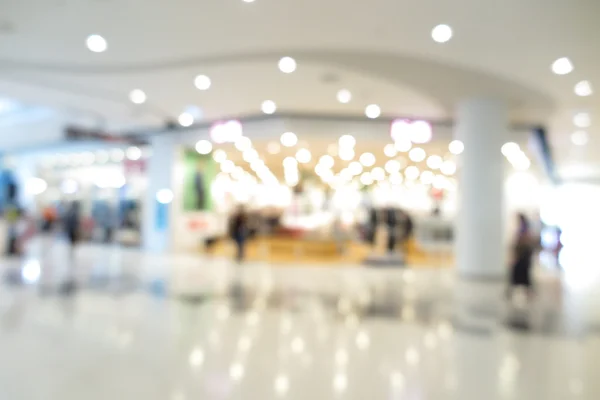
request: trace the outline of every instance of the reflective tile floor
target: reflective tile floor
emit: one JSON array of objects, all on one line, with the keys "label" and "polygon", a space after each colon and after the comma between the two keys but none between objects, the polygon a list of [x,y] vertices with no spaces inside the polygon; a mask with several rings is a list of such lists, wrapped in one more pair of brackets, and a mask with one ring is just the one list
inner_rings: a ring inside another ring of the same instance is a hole
[{"label": "reflective tile floor", "polygon": [[[518,293],[510,304],[504,299],[502,284],[458,280],[451,269],[368,269],[351,265],[326,268],[253,264],[239,266],[224,260],[182,256],[159,256],[128,249],[87,245],[78,248],[72,264],[65,244],[54,239],[35,240],[24,259],[2,259],[0,291],[0,400],[141,399],[145,400],[230,399],[382,399],[432,400],[443,399],[477,400],[508,399],[531,400],[600,399],[600,281],[541,267],[536,271],[538,284],[535,301],[528,305]],[[77,290],[65,290],[63,283],[70,270],[76,272]]]}]

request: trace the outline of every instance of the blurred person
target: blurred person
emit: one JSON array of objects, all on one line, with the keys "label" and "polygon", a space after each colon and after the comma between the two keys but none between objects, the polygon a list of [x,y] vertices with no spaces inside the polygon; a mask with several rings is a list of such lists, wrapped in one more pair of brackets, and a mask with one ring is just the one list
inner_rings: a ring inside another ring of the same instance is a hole
[{"label": "blurred person", "polygon": [[507,299],[512,299],[513,290],[519,286],[523,286],[526,290],[528,299],[531,300],[533,293],[531,274],[532,264],[532,258],[534,250],[534,242],[532,237],[530,224],[528,218],[520,212],[517,216],[518,220],[518,229],[513,247],[513,251],[511,265],[510,281],[507,291]]},{"label": "blurred person", "polygon": [[378,226],[378,215],[377,210],[373,207],[371,207],[368,212],[368,218],[366,226],[366,238],[368,243],[374,248],[376,244],[376,234]]},{"label": "blurred person", "polygon": [[70,253],[71,261],[73,261],[75,253],[76,246],[80,238],[81,228],[81,221],[80,210],[81,206],[79,201],[73,201],[70,206],[67,210],[63,220],[64,228],[68,241],[70,245]]},{"label": "blurred person", "polygon": [[42,223],[41,230],[46,233],[51,232],[54,227],[57,220],[57,209],[49,205],[45,207],[42,211]]},{"label": "blurred person", "polygon": [[394,253],[396,247],[397,237],[398,219],[396,211],[393,207],[389,207],[385,209],[385,217],[386,221],[385,221],[387,228],[388,232],[387,239],[387,249],[388,253]]},{"label": "blurred person", "polygon": [[233,214],[230,225],[230,234],[235,243],[237,248],[236,259],[239,262],[243,262],[245,255],[245,246],[248,232],[248,216],[243,206],[240,206],[234,214]]},{"label": "blurred person", "polygon": [[9,256],[13,256],[18,254],[18,224],[20,217],[20,211],[16,205],[10,205],[5,208],[4,215],[7,225],[7,237],[6,254]]},{"label": "blurred person", "polygon": [[69,251],[70,253],[70,257],[68,275],[64,283],[60,286],[59,291],[64,294],[70,294],[74,292],[76,288],[75,279],[75,254],[76,246],[80,238],[81,230],[80,210],[81,206],[79,201],[73,201],[65,213],[63,221],[63,225],[67,239],[70,245]]}]

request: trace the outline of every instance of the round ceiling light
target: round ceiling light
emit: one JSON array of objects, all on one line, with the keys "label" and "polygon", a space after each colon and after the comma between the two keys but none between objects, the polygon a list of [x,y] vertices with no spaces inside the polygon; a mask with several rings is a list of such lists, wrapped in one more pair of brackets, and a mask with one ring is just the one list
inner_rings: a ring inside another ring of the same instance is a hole
[{"label": "round ceiling light", "polygon": [[349,161],[355,158],[355,152],[353,148],[348,147],[344,147],[339,149],[339,155],[340,159],[344,161]]},{"label": "round ceiling light", "polygon": [[208,154],[212,151],[212,147],[213,147],[211,142],[207,140],[201,140],[196,143],[196,144],[195,148],[198,153],[203,155],[207,155]]},{"label": "round ceiling light", "polygon": [[267,152],[270,154],[274,155],[279,153],[281,149],[279,144],[275,142],[269,142],[267,146]]},{"label": "round ceiling light", "polygon": [[168,204],[172,202],[174,198],[174,196],[173,192],[169,189],[161,189],[157,191],[155,196],[157,201],[161,204]]},{"label": "round ceiling light", "polygon": [[350,91],[346,89],[342,89],[337,92],[337,99],[339,103],[345,104],[349,103],[352,99],[352,95]]},{"label": "round ceiling light", "polygon": [[373,119],[374,119],[378,118],[381,114],[381,109],[378,105],[374,104],[369,104],[365,109],[365,114],[368,118]]},{"label": "round ceiling light", "polygon": [[384,154],[388,157],[395,157],[397,154],[397,149],[396,149],[394,144],[387,144],[384,148]]},{"label": "round ceiling light", "polygon": [[453,140],[449,145],[449,150],[452,154],[457,155],[461,154],[464,150],[464,145],[462,141],[458,140]]},{"label": "round ceiling light", "polygon": [[276,112],[277,106],[275,102],[271,100],[265,100],[261,105],[261,109],[263,113],[268,114],[272,114]]},{"label": "round ceiling light", "polygon": [[573,71],[574,68],[572,63],[569,58],[565,57],[561,58],[560,58],[553,62],[551,68],[554,73],[558,75],[564,75],[568,74]]},{"label": "round ceiling light", "polygon": [[433,40],[438,43],[446,43],[452,38],[453,34],[452,28],[448,25],[444,24],[440,24],[433,28],[431,34]]},{"label": "round ceiling light", "polygon": [[379,181],[381,181],[385,179],[385,171],[380,167],[375,167],[371,172],[371,176],[374,180]]},{"label": "round ceiling light", "polygon": [[385,169],[389,174],[397,173],[400,171],[401,167],[401,165],[399,161],[395,160],[388,160],[385,165]]},{"label": "round ceiling light", "polygon": [[129,98],[132,103],[137,104],[143,104],[147,99],[145,92],[139,89],[133,89],[129,94]]},{"label": "round ceiling light", "polygon": [[354,161],[350,163],[348,167],[349,171],[354,175],[358,175],[362,173],[363,169],[362,164],[356,161]]},{"label": "round ceiling light", "polygon": [[369,172],[366,172],[362,174],[360,178],[361,183],[366,186],[372,184],[373,182],[373,178]]},{"label": "round ceiling light", "polygon": [[585,80],[579,82],[575,85],[574,90],[575,94],[582,97],[586,97],[592,95],[593,91],[592,86],[590,82]]},{"label": "round ceiling light", "polygon": [[501,151],[504,156],[508,158],[517,153],[521,151],[519,145],[513,142],[510,142],[506,143],[502,146]]},{"label": "round ceiling light", "polygon": [[356,139],[351,135],[342,135],[338,141],[338,144],[339,148],[349,148],[351,149],[355,147],[356,143]]},{"label": "round ceiling light", "polygon": [[376,161],[376,160],[375,156],[371,153],[366,152],[368,153],[364,153],[360,156],[359,160],[362,165],[366,167],[370,167],[374,165]]},{"label": "round ceiling light", "polygon": [[107,41],[102,36],[97,34],[92,34],[94,35],[89,35],[86,40],[86,45],[89,50],[96,53],[100,53],[106,51],[107,49]]},{"label": "round ceiling light", "polygon": [[433,156],[428,157],[427,162],[427,166],[432,169],[439,169],[441,166],[443,162],[442,158],[440,156],[436,155],[431,155]]},{"label": "round ceiling light", "polygon": [[587,128],[591,126],[591,118],[589,114],[585,112],[580,112],[582,113],[577,113],[573,118],[573,122],[576,127],[581,128]]},{"label": "round ceiling light", "polygon": [[197,75],[194,80],[194,84],[197,89],[202,90],[208,90],[211,86],[211,80],[208,76],[204,75]]},{"label": "round ceiling light", "polygon": [[242,155],[245,162],[251,163],[256,160],[260,158],[258,152],[254,149],[251,148],[245,151],[244,151]]},{"label": "round ceiling light", "polygon": [[237,150],[244,152],[252,148],[252,142],[249,138],[244,136],[241,136],[235,140],[234,144]]},{"label": "round ceiling light", "polygon": [[213,156],[214,161],[218,163],[221,163],[227,160],[227,155],[225,151],[221,149],[218,149],[214,151]]},{"label": "round ceiling light", "polygon": [[397,151],[402,152],[408,152],[412,147],[412,143],[409,139],[405,138],[398,140],[395,143],[395,147]]},{"label": "round ceiling light", "polygon": [[278,66],[281,72],[286,73],[292,73],[296,70],[297,66],[296,60],[291,57],[284,57],[279,60]]},{"label": "round ceiling light", "polygon": [[309,163],[311,160],[312,156],[309,150],[304,148],[297,150],[296,157],[297,161],[304,164]]},{"label": "round ceiling light", "polygon": [[328,155],[325,155],[319,158],[319,164],[326,168],[330,169],[331,168],[334,166],[335,162],[332,156]]},{"label": "round ceiling light", "polygon": [[443,174],[448,175],[453,175],[456,171],[456,165],[453,161],[449,160],[446,160],[442,165],[440,169]]},{"label": "round ceiling light", "polygon": [[284,168],[289,169],[296,169],[298,165],[298,161],[293,157],[287,157],[283,160],[283,164]]},{"label": "round ceiling light", "polygon": [[426,151],[421,148],[413,148],[409,153],[409,158],[414,162],[420,162],[426,159]]},{"label": "round ceiling light", "polygon": [[579,146],[583,146],[587,144],[589,140],[588,133],[585,131],[576,131],[571,134],[571,139],[572,143]]},{"label": "round ceiling light", "polygon": [[435,176],[432,171],[423,171],[420,176],[420,181],[425,185],[427,185],[432,184]]},{"label": "round ceiling light", "polygon": [[415,121],[411,124],[410,137],[412,142],[421,144],[426,143],[430,141],[432,137],[432,130],[431,126],[428,122],[424,121]]},{"label": "round ceiling light", "polygon": [[192,125],[194,122],[194,117],[190,113],[184,112],[179,115],[178,120],[179,124],[184,127],[188,127]]},{"label": "round ceiling light", "polygon": [[403,176],[399,173],[391,173],[389,177],[390,183],[393,185],[398,185],[402,184],[403,180]]},{"label": "round ceiling light", "polygon": [[296,145],[298,141],[297,136],[292,132],[286,132],[281,135],[281,136],[280,140],[282,145],[286,147],[292,147]]},{"label": "round ceiling light", "polygon": [[406,168],[404,173],[407,179],[412,180],[414,180],[418,178],[420,174],[420,173],[419,169],[415,166],[410,166]]},{"label": "round ceiling light", "polygon": [[126,155],[127,159],[134,161],[136,161],[140,159],[142,155],[142,151],[137,147],[133,146],[135,147],[129,147],[126,151]]}]

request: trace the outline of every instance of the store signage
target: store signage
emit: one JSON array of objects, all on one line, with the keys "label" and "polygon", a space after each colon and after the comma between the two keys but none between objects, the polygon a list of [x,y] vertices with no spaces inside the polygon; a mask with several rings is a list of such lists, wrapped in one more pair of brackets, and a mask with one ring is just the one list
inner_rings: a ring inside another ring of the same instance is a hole
[{"label": "store signage", "polygon": [[243,130],[241,121],[236,120],[231,120],[227,121],[220,121],[213,124],[210,129],[210,134],[211,138],[214,143],[233,143],[243,135]]},{"label": "store signage", "polygon": [[405,140],[409,140],[414,143],[428,143],[432,138],[432,127],[427,121],[419,120],[397,119],[391,122],[391,128],[390,132],[392,139],[396,142]]},{"label": "store signage", "polygon": [[87,140],[99,140],[104,141],[137,144],[142,145],[146,143],[145,141],[141,140],[135,134],[123,134],[115,135],[102,130],[92,129],[74,126],[67,126],[65,129],[65,138],[72,141]]}]

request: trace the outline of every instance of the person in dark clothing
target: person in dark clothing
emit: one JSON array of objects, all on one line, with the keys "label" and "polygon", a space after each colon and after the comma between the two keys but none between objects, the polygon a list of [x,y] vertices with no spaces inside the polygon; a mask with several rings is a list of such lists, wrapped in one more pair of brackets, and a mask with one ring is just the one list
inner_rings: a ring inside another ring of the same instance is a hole
[{"label": "person in dark clothing", "polygon": [[81,206],[79,201],[74,201],[70,206],[65,215],[63,221],[63,225],[67,239],[70,245],[70,254],[69,271],[65,281],[60,285],[59,290],[60,293],[67,295],[73,294],[76,290],[75,275],[75,255],[76,245],[80,238],[80,210]]},{"label": "person in dark clothing", "polygon": [[531,235],[529,222],[527,218],[524,214],[518,214],[518,231],[514,246],[509,285],[507,292],[507,297],[511,299],[514,288],[518,286],[523,286],[527,291],[527,295],[530,300],[533,295],[532,281],[531,277],[532,259],[534,248],[533,241]]},{"label": "person in dark clothing", "polygon": [[66,214],[64,220],[64,227],[66,235],[71,247],[71,259],[74,255],[75,246],[79,240],[80,228],[80,205],[79,201],[74,201],[71,205]]},{"label": "person in dark clothing", "polygon": [[369,215],[367,225],[367,236],[366,238],[368,243],[374,248],[376,241],[376,233],[378,225],[378,214],[376,208],[369,208]]},{"label": "person in dark clothing", "polygon": [[237,212],[233,215],[231,223],[231,236],[235,243],[236,243],[237,249],[236,259],[238,262],[242,262],[245,256],[245,245],[247,237],[248,225],[248,217],[244,209],[240,207]]},{"label": "person in dark clothing", "polygon": [[395,208],[390,207],[385,210],[386,219],[386,223],[388,230],[387,251],[392,254],[395,251],[397,239],[397,230],[398,220]]}]

